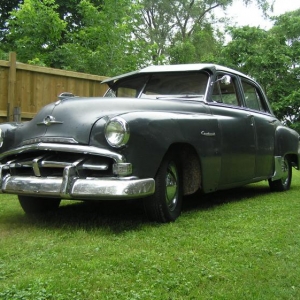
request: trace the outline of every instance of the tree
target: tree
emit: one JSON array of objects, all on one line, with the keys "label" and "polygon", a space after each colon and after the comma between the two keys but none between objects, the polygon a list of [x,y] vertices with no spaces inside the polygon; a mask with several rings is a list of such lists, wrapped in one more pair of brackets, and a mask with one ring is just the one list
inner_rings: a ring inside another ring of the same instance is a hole
[{"label": "tree", "polygon": [[[154,50],[152,54],[152,62],[158,63],[164,60],[164,56],[168,56],[168,49],[175,46],[178,50],[189,51],[193,51],[191,45],[196,45],[192,40],[197,32],[207,28],[207,25],[211,23],[211,18],[213,18],[213,12],[218,7],[226,9],[234,0],[191,0],[187,1],[169,0],[136,0],[137,3],[140,7],[139,25],[135,28],[134,33],[135,37],[140,40],[142,39],[151,45]],[[271,6],[267,0],[244,0],[245,5],[255,1],[263,11],[267,11]]]},{"label": "tree", "polygon": [[[55,11],[59,14],[61,20],[64,20],[67,24],[66,28],[67,32],[76,30],[81,27],[81,15],[78,11],[77,7],[82,0],[55,0],[56,7]],[[18,9],[20,5],[24,3],[24,0],[0,0],[0,40],[2,40],[8,32],[7,23],[10,17],[10,13],[14,10]],[[104,4],[104,0],[90,0],[95,6],[99,6]],[[44,1],[39,1],[42,2]]]},{"label": "tree", "polygon": [[141,65],[146,59],[147,46],[143,41],[133,40],[131,36],[133,17],[136,12],[136,7],[131,5],[131,0],[106,1],[105,5],[97,6],[87,0],[82,0],[77,7],[78,12],[81,16],[81,27],[75,31],[68,32],[66,38],[66,42],[56,49],[52,54],[52,58],[53,66],[68,69],[96,74],[115,75],[121,72],[131,71]]},{"label": "tree", "polygon": [[0,0],[0,40],[2,43],[8,31],[7,25],[7,21],[10,15],[10,13],[13,9],[17,8],[19,4],[23,3],[23,0],[9,0],[11,1],[4,0]]},{"label": "tree", "polygon": [[289,60],[285,76],[282,80],[282,88],[280,96],[274,105],[274,109],[279,116],[283,119],[286,124],[295,129],[300,133],[300,81],[300,9],[286,13],[275,18],[275,25],[269,32],[284,42]]},{"label": "tree", "polygon": [[267,31],[254,27],[230,28],[232,39],[223,49],[219,58],[219,63],[232,67],[236,67],[241,71],[255,78],[263,87],[269,99],[275,113],[284,123],[296,129],[300,130],[299,104],[300,86],[299,88],[300,72],[300,10],[287,13],[276,18],[276,22],[272,29]]},{"label": "tree", "polygon": [[207,24],[201,28],[197,29],[190,38],[183,41],[181,39],[175,40],[167,50],[169,60],[171,64],[185,63],[204,62],[213,62],[218,53],[222,47],[223,43],[223,37],[216,37],[216,32],[210,24]]},{"label": "tree", "polygon": [[[133,5],[131,0],[116,0],[110,1],[90,0],[74,0],[74,6],[71,6],[71,0],[65,2],[58,0],[26,0],[11,12],[8,24],[7,42],[1,45],[2,49],[15,50],[18,54],[18,60],[24,62],[71,70],[104,75],[113,75],[117,73],[131,70],[141,65],[146,60],[147,46],[145,42],[132,39],[132,26],[137,8]],[[62,13],[63,4],[68,8],[68,12]]]},{"label": "tree", "polygon": [[[218,7],[225,8],[235,0],[232,0],[126,0],[25,0],[19,2],[19,6],[12,11],[7,21],[7,30],[5,34],[5,42],[1,43],[1,49],[8,51],[14,50],[18,52],[18,60],[25,62],[36,63],[48,66],[98,74],[113,75],[120,72],[124,72],[150,64],[213,61],[215,56],[220,50],[223,40],[211,24],[214,9]],[[246,3],[255,2],[266,11],[268,7],[268,0],[242,0]]]},{"label": "tree", "polygon": [[[57,3],[57,8],[56,10],[59,15],[61,20],[63,20],[67,23],[66,30],[68,32],[72,32],[80,30],[84,25],[82,21],[82,14],[80,10],[81,9],[78,9],[79,4],[80,6],[81,0],[55,0],[56,5]],[[106,1],[102,0],[90,0],[89,2],[93,5],[99,9],[101,9],[101,6],[105,5]]]},{"label": "tree", "polygon": [[26,62],[29,60],[35,59],[44,60],[47,54],[52,52],[59,44],[62,33],[65,29],[66,23],[60,19],[58,14],[54,11],[57,7],[54,0],[47,0],[43,1],[35,0],[25,0],[23,4],[20,4],[19,9],[16,9],[11,12],[11,16],[8,22],[9,33],[7,37],[10,49],[16,51],[20,60]]}]

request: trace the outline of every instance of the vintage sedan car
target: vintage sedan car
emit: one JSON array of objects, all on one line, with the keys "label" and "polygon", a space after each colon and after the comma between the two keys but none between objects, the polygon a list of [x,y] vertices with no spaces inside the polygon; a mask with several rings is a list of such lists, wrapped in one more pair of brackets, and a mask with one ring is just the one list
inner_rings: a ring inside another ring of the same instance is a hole
[{"label": "vintage sedan car", "polygon": [[262,89],[257,83],[244,74],[222,66],[210,64],[189,64],[185,65],[153,66],[105,80],[110,88],[102,98],[86,98],[62,96],[54,103],[47,105],[30,122],[1,124],[0,148],[1,192],[18,195],[20,203],[26,213],[39,213],[58,208],[61,199],[71,199],[87,201],[140,199],[144,204],[145,210],[150,219],[159,222],[172,222],[181,214],[183,196],[197,192],[210,193],[268,179],[271,191],[284,191],[290,189],[293,167],[300,169],[299,134],[286,127],[275,117]]}]

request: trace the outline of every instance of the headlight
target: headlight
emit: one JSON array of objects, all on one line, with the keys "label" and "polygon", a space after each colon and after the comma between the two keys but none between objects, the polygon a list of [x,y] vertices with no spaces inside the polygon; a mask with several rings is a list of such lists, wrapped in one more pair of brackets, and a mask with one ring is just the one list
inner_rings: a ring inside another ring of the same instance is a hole
[{"label": "headlight", "polygon": [[106,125],[105,132],[105,137],[109,145],[113,147],[118,148],[123,146],[128,142],[130,135],[129,131],[129,127],[126,121],[123,119],[119,117],[115,117],[111,119],[110,119]]}]

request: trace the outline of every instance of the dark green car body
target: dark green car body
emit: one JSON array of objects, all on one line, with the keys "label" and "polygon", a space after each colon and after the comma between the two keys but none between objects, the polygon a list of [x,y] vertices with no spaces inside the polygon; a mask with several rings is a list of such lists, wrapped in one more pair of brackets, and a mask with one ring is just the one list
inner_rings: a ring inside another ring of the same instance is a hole
[{"label": "dark green car body", "polygon": [[22,206],[26,212],[31,213],[44,211],[58,207],[60,199],[90,200],[141,199],[145,204],[146,211],[151,219],[161,222],[173,221],[179,216],[183,196],[200,190],[205,193],[239,186],[268,179],[272,191],[288,190],[291,183],[291,167],[300,168],[299,134],[284,126],[274,115],[263,91],[259,85],[246,75],[221,66],[209,64],[192,64],[190,65],[154,66],[106,80],[110,88],[104,97],[94,98],[66,97],[46,106],[30,122],[1,124],[1,146],[0,150],[1,172],[1,192],[18,195]]}]

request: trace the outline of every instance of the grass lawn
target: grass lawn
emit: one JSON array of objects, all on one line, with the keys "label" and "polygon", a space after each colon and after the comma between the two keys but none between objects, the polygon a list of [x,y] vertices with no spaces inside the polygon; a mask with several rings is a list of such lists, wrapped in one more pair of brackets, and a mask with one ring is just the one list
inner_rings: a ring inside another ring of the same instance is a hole
[{"label": "grass lawn", "polygon": [[24,214],[20,207],[16,196],[0,195],[0,299],[7,300],[20,299],[24,300],[65,299],[207,299],[300,299],[300,172],[294,171],[291,190],[284,193],[270,193],[267,182],[247,186],[242,188],[205,195],[186,198],[182,215],[175,223],[161,225],[148,222],[139,203],[124,203],[116,202],[92,204],[64,201],[58,212],[41,217],[29,217]]}]

